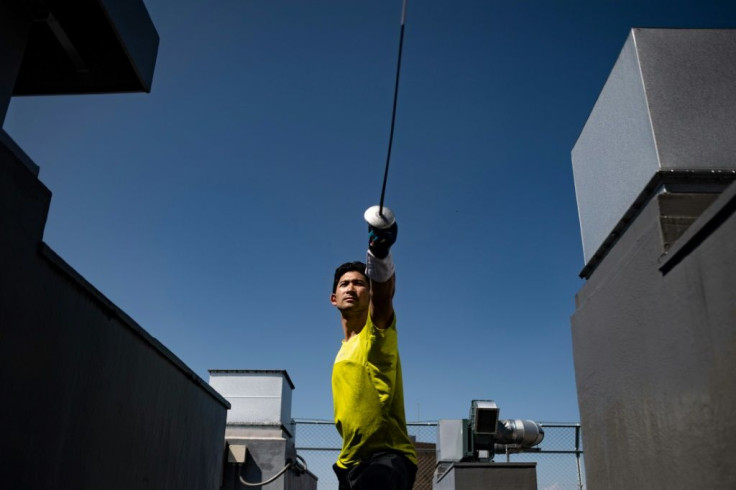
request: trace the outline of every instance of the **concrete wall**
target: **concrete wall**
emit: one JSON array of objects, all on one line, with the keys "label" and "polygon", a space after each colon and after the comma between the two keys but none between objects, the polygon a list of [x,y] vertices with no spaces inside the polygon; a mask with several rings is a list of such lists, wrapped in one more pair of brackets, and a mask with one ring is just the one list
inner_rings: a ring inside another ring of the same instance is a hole
[{"label": "concrete wall", "polygon": [[[38,168],[4,131],[0,130],[0,388],[0,422],[0,488],[31,490],[40,489],[219,489],[222,477],[226,415],[230,404],[177,358],[85,280],[41,241],[52,194],[37,178]],[[138,79],[124,90],[149,89],[159,39],[141,1],[133,0],[105,2],[107,11],[87,2],[55,2],[53,11],[65,19],[86,18],[85,23],[66,22],[60,27],[74,33],[75,44],[59,51],[57,39],[43,35],[43,23],[33,22],[32,11],[41,16],[42,3],[25,0],[0,1],[0,124],[4,118],[12,94],[18,92],[18,79],[49,85],[48,90],[59,91],[57,83],[68,69],[70,52],[101,47],[106,56],[114,50],[125,54],[112,63],[90,64],[88,75],[97,80],[96,91],[118,91],[121,70],[136,70]],[[86,86],[73,76],[67,79],[65,89],[83,93]],[[34,81],[35,67],[47,74]]]},{"label": "concrete wall", "polygon": [[713,488],[736,488],[736,467],[730,462],[736,450],[736,238],[736,131],[736,30],[633,29],[572,154],[583,241],[592,246],[585,250],[586,266],[581,274],[588,279],[577,295],[572,324],[573,352],[583,435],[587,484],[590,489]]},{"label": "concrete wall", "polygon": [[687,230],[666,253],[663,237],[668,235],[669,220],[665,210],[666,194],[650,202],[577,295],[572,325],[575,366],[585,454],[586,475],[589,488],[736,488],[736,468],[731,461],[736,449],[736,312],[736,183],[728,188]]},{"label": "concrete wall", "polygon": [[35,489],[215,489],[220,487],[227,402],[170,352],[82,278],[41,241],[51,195],[32,172],[33,165],[11,151],[8,144],[0,143],[0,369],[2,437],[0,444],[0,488]]}]

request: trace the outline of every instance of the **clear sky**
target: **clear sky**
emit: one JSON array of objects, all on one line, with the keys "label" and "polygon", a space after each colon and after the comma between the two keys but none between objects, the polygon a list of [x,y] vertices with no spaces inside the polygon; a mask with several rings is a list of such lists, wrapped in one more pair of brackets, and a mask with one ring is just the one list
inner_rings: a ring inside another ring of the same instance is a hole
[{"label": "clear sky", "polygon": [[[342,337],[338,315],[328,301],[334,267],[347,260],[364,259],[367,239],[363,210],[379,201],[388,141],[400,26],[401,0],[144,0],[161,39],[152,93],[14,99],[3,127],[40,167],[40,178],[53,194],[44,240],[91,283],[207,381],[209,369],[286,369],[296,386],[291,414],[298,418],[331,419],[330,370]],[[578,422],[570,326],[583,258],[569,154],[632,27],[736,27],[736,2],[725,0],[650,1],[642,0],[409,0],[395,135],[386,200],[398,217],[396,306],[404,377],[407,418],[411,421],[467,417],[471,399],[495,399],[504,418],[525,418],[545,422]]]}]

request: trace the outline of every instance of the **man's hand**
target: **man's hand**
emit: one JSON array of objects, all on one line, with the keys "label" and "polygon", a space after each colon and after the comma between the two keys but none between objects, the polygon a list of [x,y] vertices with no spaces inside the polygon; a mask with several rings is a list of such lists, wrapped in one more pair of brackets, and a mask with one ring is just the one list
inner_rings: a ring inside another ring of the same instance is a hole
[{"label": "man's hand", "polygon": [[394,221],[390,227],[386,228],[378,228],[369,224],[369,249],[376,258],[383,259],[388,255],[390,248],[395,242],[397,237],[398,229],[397,223]]}]

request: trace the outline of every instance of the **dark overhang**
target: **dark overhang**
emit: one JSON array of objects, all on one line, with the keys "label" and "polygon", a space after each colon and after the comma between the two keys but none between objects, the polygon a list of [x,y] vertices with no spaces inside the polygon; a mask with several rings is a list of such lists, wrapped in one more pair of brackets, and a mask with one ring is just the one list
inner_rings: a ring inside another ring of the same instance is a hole
[{"label": "dark overhang", "polygon": [[13,95],[51,95],[128,92],[150,92],[158,47],[159,37],[142,0],[24,0],[33,12],[34,19]]}]

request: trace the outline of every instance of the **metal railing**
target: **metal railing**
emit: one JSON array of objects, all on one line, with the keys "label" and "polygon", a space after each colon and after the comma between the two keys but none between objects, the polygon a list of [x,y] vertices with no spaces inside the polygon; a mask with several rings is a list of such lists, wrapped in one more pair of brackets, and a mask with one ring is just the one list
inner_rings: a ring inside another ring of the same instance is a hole
[{"label": "metal railing", "polygon": [[[567,423],[540,423],[546,434],[541,444],[531,451],[496,455],[495,461],[524,462],[537,462],[537,481],[539,490],[582,490],[585,486],[585,479],[582,461],[583,455],[581,444],[581,424]],[[341,445],[341,440],[332,421],[296,419],[296,446],[298,454],[306,460],[310,471],[318,477],[318,490],[338,490],[337,482],[331,466],[337,458]],[[436,458],[437,422],[411,422],[406,425],[410,434],[415,442],[419,464],[414,490],[431,490]]]}]

